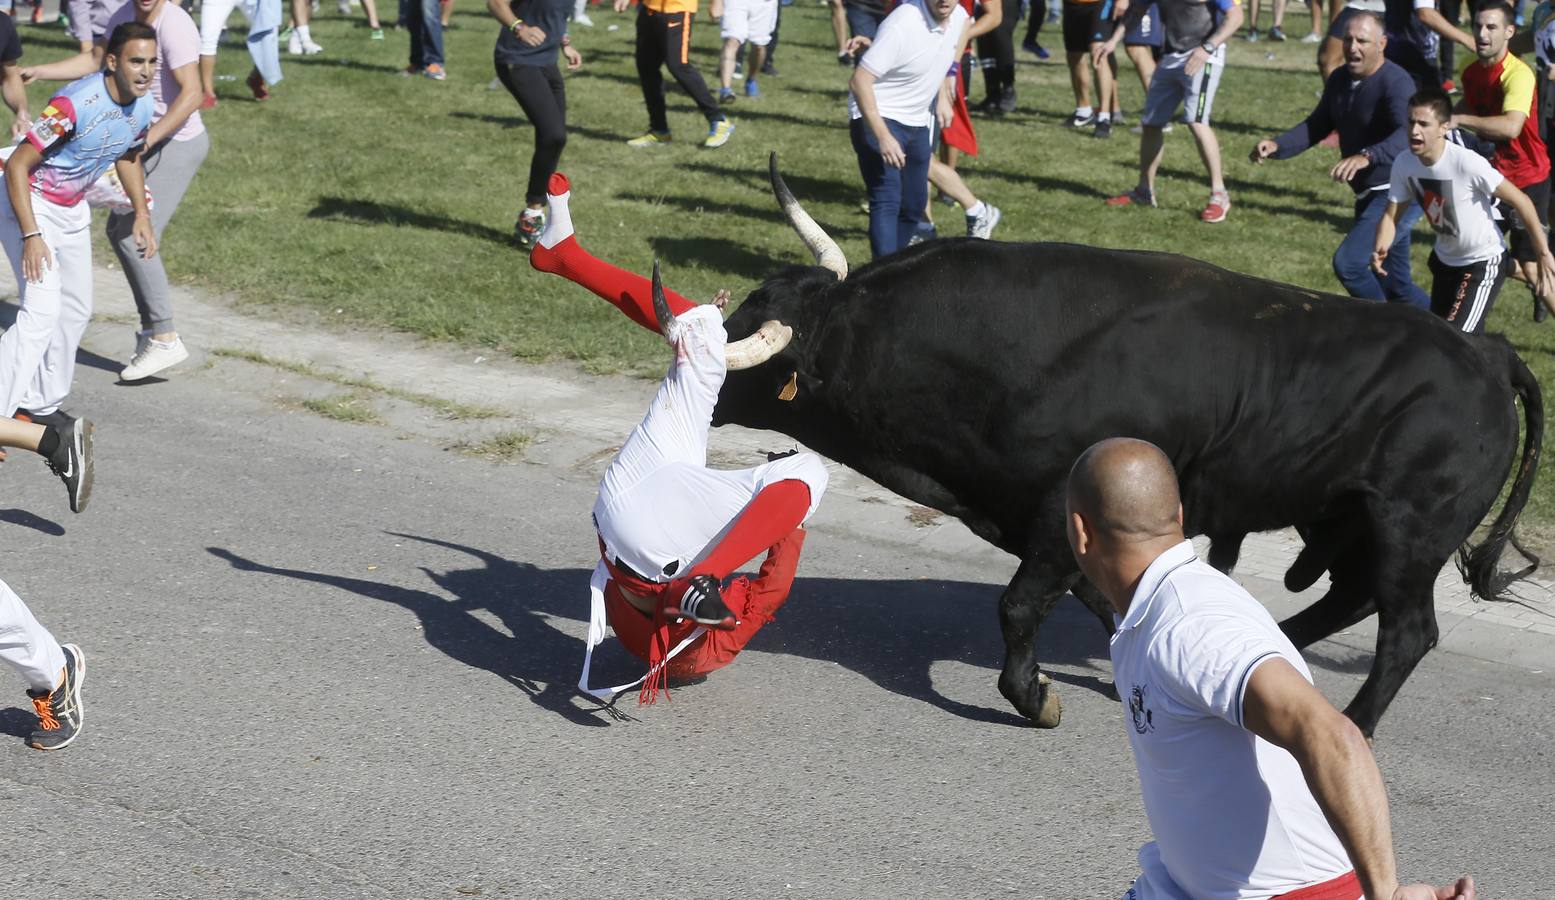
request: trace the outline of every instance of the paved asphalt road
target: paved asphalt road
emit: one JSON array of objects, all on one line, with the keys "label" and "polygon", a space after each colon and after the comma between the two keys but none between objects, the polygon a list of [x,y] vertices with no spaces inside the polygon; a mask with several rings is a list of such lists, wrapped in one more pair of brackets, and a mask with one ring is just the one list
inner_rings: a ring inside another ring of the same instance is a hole
[{"label": "paved asphalt road", "polygon": [[[417,404],[377,396],[381,426],[323,419],[298,403],[338,387],[229,356],[188,363],[165,384],[114,386],[104,359],[88,352],[71,407],[99,421],[97,491],[90,511],[75,517],[42,462],[18,453],[1,468],[7,580],[59,636],[86,648],[88,728],[75,747],[48,755],[24,747],[31,711],[19,687],[0,712],[0,805],[9,824],[0,895],[20,897],[940,897],[1117,898],[1135,873],[1135,849],[1148,836],[1100,630],[1076,602],[1062,605],[1040,642],[1064,693],[1065,724],[1052,732],[1024,727],[994,687],[1001,651],[993,602],[1013,563],[971,540],[928,541],[898,505],[840,487],[816,517],[793,598],[736,664],[648,709],[623,700],[615,718],[574,696],[594,546],[587,516],[599,471],[653,386],[488,363],[490,390],[469,379],[470,399],[524,406],[499,390],[532,377],[573,384],[601,411],[593,436],[544,423],[587,415],[534,394],[513,420],[542,436],[520,463],[498,464],[448,449],[505,425],[447,422]],[[1548,798],[1555,795],[1555,639],[1506,628],[1480,652],[1434,651],[1409,681],[1378,734],[1404,873],[1434,880],[1473,870],[1487,898],[1546,898],[1555,870]],[[247,319],[188,301],[209,348],[244,343],[283,358],[348,361],[353,353],[428,385],[473,354],[382,336],[334,337]],[[1358,686],[1369,659],[1362,632],[1313,648],[1319,685],[1342,704]],[[128,341],[122,302],[108,298],[87,347],[119,355]],[[601,677],[634,678],[639,668],[610,643]],[[1288,604],[1281,590],[1251,578],[1259,597]]]}]

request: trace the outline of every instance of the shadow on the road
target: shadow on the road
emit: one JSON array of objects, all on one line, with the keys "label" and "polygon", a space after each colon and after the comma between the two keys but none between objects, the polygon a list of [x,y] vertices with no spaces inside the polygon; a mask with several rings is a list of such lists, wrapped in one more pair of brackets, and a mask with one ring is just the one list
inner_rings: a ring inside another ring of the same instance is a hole
[{"label": "shadow on the road", "polygon": [[[860,674],[882,688],[969,720],[1023,727],[1029,723],[1011,710],[973,705],[944,696],[933,684],[931,669],[936,662],[957,662],[988,669],[991,682],[1004,655],[994,607],[1000,588],[984,584],[934,580],[818,579],[800,579],[776,620],[753,639],[749,649],[833,662]],[[427,642],[455,660],[496,673],[524,691],[536,704],[578,724],[598,726],[624,714],[616,709],[578,707],[575,685],[583,655],[583,642],[554,628],[549,618],[584,619],[587,608],[587,570],[546,570],[452,542],[390,532],[396,536],[466,553],[480,565],[443,572],[422,568],[438,590],[418,590],[353,577],[263,565],[221,548],[206,548],[238,569],[329,585],[368,598],[393,603],[419,616]],[[1045,664],[1085,667],[1108,654],[1105,639],[1094,618],[1077,603],[1061,605],[1045,624],[1039,640],[1040,657]],[[619,652],[596,654],[596,684],[623,683],[641,674],[641,664]],[[1110,685],[1099,677],[1053,673],[1057,680],[1110,695]],[[494,614],[511,636],[476,616],[478,609]],[[629,706],[633,695],[628,691],[618,705]]]},{"label": "shadow on the road", "polygon": [[42,517],[26,510],[13,508],[0,511],[0,522],[29,528],[51,536],[63,536],[66,532],[62,526],[51,520]]},{"label": "shadow on the road", "polygon": [[31,709],[19,708],[0,709],[0,733],[23,739],[28,738],[38,726],[39,721],[35,712]]}]

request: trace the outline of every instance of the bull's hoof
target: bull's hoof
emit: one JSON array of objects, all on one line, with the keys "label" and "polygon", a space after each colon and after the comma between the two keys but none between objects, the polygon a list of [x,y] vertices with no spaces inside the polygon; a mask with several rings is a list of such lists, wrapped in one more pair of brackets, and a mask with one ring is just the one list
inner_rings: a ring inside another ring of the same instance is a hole
[{"label": "bull's hoof", "polygon": [[1017,687],[1012,680],[1001,674],[999,686],[1001,692],[1019,714],[1032,721],[1038,728],[1053,728],[1059,725],[1061,718],[1061,704],[1056,687],[1047,675],[1039,673],[1034,677],[1026,680]]},{"label": "bull's hoof", "polygon": [[1039,675],[1038,679],[1039,691],[1039,701],[1038,712],[1033,721],[1040,728],[1056,728],[1060,723],[1062,713],[1061,708],[1061,702],[1056,688],[1049,677],[1045,675]]}]

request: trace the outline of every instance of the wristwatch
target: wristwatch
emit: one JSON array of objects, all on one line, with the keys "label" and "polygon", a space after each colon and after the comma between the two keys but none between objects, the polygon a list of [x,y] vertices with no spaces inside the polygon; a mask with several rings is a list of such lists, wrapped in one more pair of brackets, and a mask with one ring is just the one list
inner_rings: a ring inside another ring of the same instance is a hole
[{"label": "wristwatch", "polygon": [[1201,48],[1208,54],[1213,55],[1217,52],[1218,46],[1211,41],[1207,40],[1201,44]]}]

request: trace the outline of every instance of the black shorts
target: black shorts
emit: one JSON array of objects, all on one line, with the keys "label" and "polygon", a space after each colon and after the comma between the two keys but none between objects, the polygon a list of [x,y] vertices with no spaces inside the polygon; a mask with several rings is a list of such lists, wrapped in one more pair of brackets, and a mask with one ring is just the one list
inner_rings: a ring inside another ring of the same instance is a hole
[{"label": "black shorts", "polygon": [[1497,295],[1505,279],[1511,259],[1506,255],[1464,266],[1450,266],[1441,261],[1433,250],[1427,263],[1432,274],[1431,305],[1432,312],[1467,333],[1481,333]]},{"label": "black shorts", "polygon": [[1103,19],[1101,14],[1104,6],[1109,7],[1112,5],[1098,1],[1087,3],[1073,3],[1067,2],[1063,3],[1062,22],[1064,47],[1067,53],[1089,53],[1092,43],[1097,42],[1096,35],[1106,28],[1106,36],[1099,40],[1104,41],[1111,35],[1111,23]]},{"label": "black shorts", "polygon": [[1356,16],[1366,11],[1345,6],[1331,23],[1326,36],[1342,42],[1346,35],[1349,22]]},{"label": "black shorts", "polygon": [[[1507,204],[1498,201],[1502,212],[1501,229],[1508,236],[1511,256],[1519,262],[1536,262],[1538,258],[1537,250],[1525,225],[1514,209]],[[1521,189],[1529,198],[1539,217],[1541,227],[1548,233],[1548,209],[1551,192],[1550,182],[1546,180]]]}]

